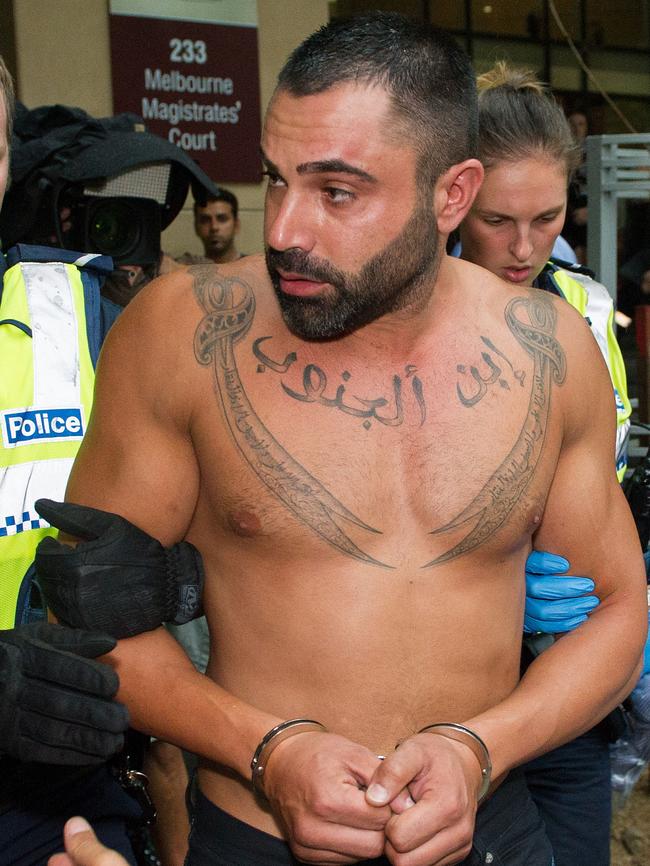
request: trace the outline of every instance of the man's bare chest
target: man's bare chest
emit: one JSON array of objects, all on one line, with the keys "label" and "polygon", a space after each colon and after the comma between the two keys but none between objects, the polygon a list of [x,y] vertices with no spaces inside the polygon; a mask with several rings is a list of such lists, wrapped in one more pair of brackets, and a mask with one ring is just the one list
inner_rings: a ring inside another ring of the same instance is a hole
[{"label": "man's bare chest", "polygon": [[539,521],[558,451],[558,414],[553,412],[554,369],[546,351],[526,352],[506,330],[482,334],[478,329],[449,341],[427,356],[393,361],[375,357],[374,362],[328,347],[326,351],[252,328],[244,340],[222,339],[212,361],[212,391],[206,398],[194,432],[206,495],[225,530],[251,538],[260,537],[319,545],[373,565],[391,566],[396,543],[407,543],[422,566],[448,560],[485,545],[512,546]]}]

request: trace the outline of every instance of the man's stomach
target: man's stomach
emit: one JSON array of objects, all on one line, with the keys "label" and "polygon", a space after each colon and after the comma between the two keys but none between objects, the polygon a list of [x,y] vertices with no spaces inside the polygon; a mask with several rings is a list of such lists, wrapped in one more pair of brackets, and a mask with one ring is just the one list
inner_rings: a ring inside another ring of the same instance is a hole
[{"label": "man's stomach", "polygon": [[[283,719],[308,718],[322,722],[329,730],[386,756],[399,742],[433,722],[462,722],[505,698],[518,682],[523,614],[523,565],[513,564],[470,563],[466,561],[404,575],[393,572],[368,577],[358,565],[338,573],[312,566],[310,574],[265,573],[265,580],[231,578],[218,581],[218,593],[209,583],[205,606],[212,638],[208,675],[228,691],[257,708]],[[204,793],[225,811],[271,834],[282,835],[269,811],[253,796],[250,784],[223,767],[205,763],[199,778]]]}]

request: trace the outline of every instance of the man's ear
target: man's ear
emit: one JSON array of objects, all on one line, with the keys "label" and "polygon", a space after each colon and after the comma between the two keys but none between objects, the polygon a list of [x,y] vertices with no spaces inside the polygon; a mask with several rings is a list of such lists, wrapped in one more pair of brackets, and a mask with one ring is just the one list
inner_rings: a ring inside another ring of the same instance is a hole
[{"label": "man's ear", "polygon": [[452,166],[438,178],[434,192],[434,204],[438,228],[441,233],[447,235],[460,224],[470,209],[483,180],[484,174],[484,168],[480,161],[472,158]]}]

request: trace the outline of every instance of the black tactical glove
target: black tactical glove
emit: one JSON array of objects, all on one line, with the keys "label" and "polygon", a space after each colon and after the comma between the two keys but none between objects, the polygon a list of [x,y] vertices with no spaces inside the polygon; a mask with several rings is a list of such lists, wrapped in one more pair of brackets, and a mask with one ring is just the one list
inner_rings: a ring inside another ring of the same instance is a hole
[{"label": "black tactical glove", "polygon": [[164,622],[182,624],[202,615],[203,566],[200,555],[192,544],[184,541],[166,549],[156,540],[120,516],[84,506],[41,499],[34,504],[38,513],[52,525],[83,540],[74,549],[48,536],[38,544],[35,559],[37,579],[48,606],[60,621],[76,627],[100,630],[119,639],[157,628]]},{"label": "black tactical glove", "polygon": [[129,718],[126,708],[112,700],[119,686],[118,676],[111,667],[92,659],[113,650],[116,640],[104,634],[71,629],[63,626],[42,622],[0,631],[0,751],[20,760],[69,765],[86,765],[102,763],[122,749]]}]

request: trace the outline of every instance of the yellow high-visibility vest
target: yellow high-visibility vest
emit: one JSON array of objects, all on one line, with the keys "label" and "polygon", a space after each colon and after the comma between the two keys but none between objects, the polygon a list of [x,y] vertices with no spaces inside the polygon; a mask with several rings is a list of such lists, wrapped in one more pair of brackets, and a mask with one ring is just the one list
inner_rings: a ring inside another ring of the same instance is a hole
[{"label": "yellow high-visibility vest", "polygon": [[1,437],[0,460],[0,629],[12,628],[18,622],[32,581],[28,574],[37,544],[44,537],[55,532],[35,511],[34,502],[42,496],[62,501],[72,464],[86,429],[92,404],[94,369],[88,343],[84,289],[80,272],[75,265],[56,262],[19,262],[5,271],[0,306],[0,418]]},{"label": "yellow high-visibility vest", "polygon": [[578,271],[571,272],[550,262],[545,269],[546,276],[551,279],[562,296],[589,321],[592,331],[607,365],[613,386],[616,405],[617,423],[616,446],[616,469],[619,482],[623,480],[627,467],[627,450],[630,427],[631,406],[627,391],[627,382],[624,362],[614,331],[614,310],[612,298],[605,287],[587,275]]}]

